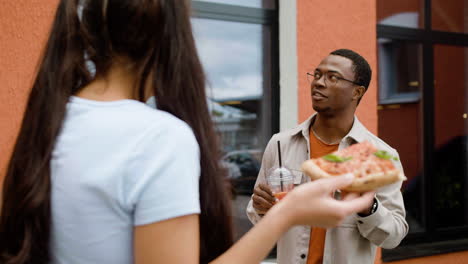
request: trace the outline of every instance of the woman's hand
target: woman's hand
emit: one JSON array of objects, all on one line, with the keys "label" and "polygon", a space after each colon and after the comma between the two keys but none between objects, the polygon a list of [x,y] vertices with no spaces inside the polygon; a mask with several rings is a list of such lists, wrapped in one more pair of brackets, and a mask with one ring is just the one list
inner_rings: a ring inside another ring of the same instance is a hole
[{"label": "woman's hand", "polygon": [[327,228],[336,226],[347,216],[365,209],[373,198],[374,193],[366,193],[361,196],[356,193],[349,193],[345,195],[343,200],[335,200],[332,196],[333,191],[348,186],[352,181],[354,176],[339,176],[331,178],[317,180],[313,182],[300,185],[287,194],[284,199],[277,203],[269,209],[265,216],[245,235],[232,247],[224,254],[211,263],[226,263],[259,263],[264,258],[274,245],[277,240],[292,226],[297,225],[308,225],[316,227],[323,227]]},{"label": "woman's hand", "polygon": [[349,193],[345,196],[343,200],[336,200],[331,195],[334,190],[341,189],[349,185],[353,180],[354,177],[351,173],[346,175],[318,180],[298,186],[292,191],[279,203],[271,209],[276,209],[277,216],[285,216],[292,225],[307,225],[326,228],[338,226],[345,217],[351,214],[366,210],[372,202],[374,196],[374,192],[368,192],[361,195],[357,194]]}]

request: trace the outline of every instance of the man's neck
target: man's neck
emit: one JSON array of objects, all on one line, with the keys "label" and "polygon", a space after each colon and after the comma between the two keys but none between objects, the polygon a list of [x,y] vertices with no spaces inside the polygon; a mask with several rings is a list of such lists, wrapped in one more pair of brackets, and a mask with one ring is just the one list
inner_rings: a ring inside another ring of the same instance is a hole
[{"label": "man's neck", "polygon": [[334,116],[321,115],[320,113],[317,113],[315,120],[311,127],[311,128],[316,135],[328,143],[340,141],[351,130],[354,120],[354,113],[349,111],[349,114],[346,114]]}]

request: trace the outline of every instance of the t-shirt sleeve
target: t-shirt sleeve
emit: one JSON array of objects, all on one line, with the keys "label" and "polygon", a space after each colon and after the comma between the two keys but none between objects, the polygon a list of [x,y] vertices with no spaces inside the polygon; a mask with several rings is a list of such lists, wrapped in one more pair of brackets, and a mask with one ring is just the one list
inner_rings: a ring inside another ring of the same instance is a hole
[{"label": "t-shirt sleeve", "polygon": [[200,213],[199,194],[200,161],[199,146],[191,129],[181,121],[172,126],[161,129],[150,130],[136,148],[133,161],[127,176],[126,204],[132,212],[134,225],[144,225],[185,215]]}]

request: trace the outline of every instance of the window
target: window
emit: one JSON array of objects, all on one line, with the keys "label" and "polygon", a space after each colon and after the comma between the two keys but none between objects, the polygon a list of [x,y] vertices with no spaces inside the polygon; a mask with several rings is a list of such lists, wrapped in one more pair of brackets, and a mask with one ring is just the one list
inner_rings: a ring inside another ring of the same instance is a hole
[{"label": "window", "polygon": [[382,38],[378,38],[378,45],[379,67],[379,104],[386,104],[403,103],[414,102],[418,102],[420,98],[419,87],[421,84],[421,64],[422,46],[417,43],[413,43],[405,41]]},{"label": "window", "polygon": [[245,211],[259,171],[264,148],[273,133],[278,131],[278,108],[279,84],[278,67],[278,14],[276,9],[276,1],[272,0],[243,1],[217,0],[192,1],[194,10],[192,24],[197,47],[207,78],[207,99],[211,114],[222,143],[221,147],[224,154],[221,163],[227,170],[233,187],[232,205],[236,240],[249,230],[252,226],[246,215]]},{"label": "window", "polygon": [[[434,45],[434,75],[435,79],[434,90],[434,103],[435,111],[434,120],[435,134],[433,167],[434,175],[434,195],[435,227],[439,230],[461,227],[468,227],[468,127],[468,120],[466,116],[468,105],[468,61],[468,47],[462,47],[446,45]],[[450,65],[450,69],[445,68]]]},{"label": "window", "polygon": [[[390,1],[378,0],[378,12],[377,39],[379,59],[379,92],[378,132],[380,137],[398,150],[408,179],[403,185],[402,190],[405,202],[410,232],[399,247],[393,250],[383,250],[383,260],[388,261],[464,250],[468,249],[468,165],[468,36],[466,28],[468,0],[445,1],[437,0],[400,0]],[[410,23],[400,17],[400,23],[387,23],[390,15],[409,11],[418,16]]]}]

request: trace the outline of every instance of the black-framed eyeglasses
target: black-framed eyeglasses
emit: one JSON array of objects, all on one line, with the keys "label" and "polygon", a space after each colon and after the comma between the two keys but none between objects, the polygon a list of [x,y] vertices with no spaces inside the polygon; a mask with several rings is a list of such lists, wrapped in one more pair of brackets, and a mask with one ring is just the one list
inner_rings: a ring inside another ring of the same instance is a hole
[{"label": "black-framed eyeglasses", "polygon": [[307,72],[307,78],[310,84],[311,82],[311,85],[313,81],[317,81],[318,80],[323,76],[326,83],[329,84],[333,85],[337,83],[338,83],[339,80],[341,80],[349,82],[355,85],[361,86],[361,84],[355,82],[342,77],[333,72],[324,72],[326,73],[317,72],[313,73]]}]

